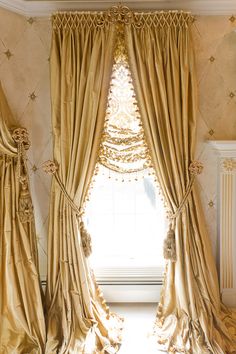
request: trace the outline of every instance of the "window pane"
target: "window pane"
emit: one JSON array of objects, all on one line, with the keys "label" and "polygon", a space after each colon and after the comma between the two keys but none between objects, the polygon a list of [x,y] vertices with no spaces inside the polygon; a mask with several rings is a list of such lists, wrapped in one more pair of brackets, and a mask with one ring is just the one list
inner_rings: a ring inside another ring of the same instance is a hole
[{"label": "window pane", "polygon": [[86,211],[86,217],[89,231],[92,237],[93,249],[93,253],[91,257],[91,262],[94,267],[107,266],[127,266],[132,265],[163,266],[162,246],[164,237],[166,232],[166,225],[164,209],[152,176],[147,175],[141,179],[121,182],[100,174],[96,175],[96,179]]}]

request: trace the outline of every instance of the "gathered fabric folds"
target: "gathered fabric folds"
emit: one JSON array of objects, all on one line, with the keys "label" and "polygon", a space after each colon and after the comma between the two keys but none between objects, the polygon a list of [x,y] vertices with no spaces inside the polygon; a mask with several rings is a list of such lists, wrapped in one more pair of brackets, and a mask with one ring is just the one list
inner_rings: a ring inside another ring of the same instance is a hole
[{"label": "gathered fabric folds", "polygon": [[126,26],[126,36],[130,65],[143,124],[154,167],[165,199],[171,215],[176,215],[172,221],[171,226],[175,239],[176,259],[167,261],[167,265],[164,284],[160,301],[157,311],[154,333],[157,343],[157,348],[167,352],[199,354],[220,354],[236,352],[236,321],[233,317],[233,313],[221,304],[216,268],[197,190],[197,186],[194,184],[180,213],[175,213],[181,204],[191,180],[191,164],[194,159],[196,116],[196,82],[193,51],[191,42],[190,27],[192,19],[189,13],[175,12],[136,15],[138,26],[133,22]]},{"label": "gathered fabric folds", "polygon": [[[0,329],[0,353],[3,354],[15,353],[20,354],[43,354],[45,342],[45,324],[42,301],[42,293],[40,283],[38,267],[38,258],[33,209],[29,188],[27,169],[24,162],[24,149],[29,147],[26,130],[21,128],[16,128],[16,124],[12,116],[0,84]],[[19,150],[21,144],[21,155]]]},{"label": "gathered fabric folds", "polygon": [[47,329],[46,354],[67,353],[114,353],[120,348],[120,329],[122,325],[122,320],[110,311],[96,282],[86,257],[91,253],[86,240],[87,234],[83,222],[80,218],[97,159],[97,155],[103,127],[112,65],[112,57],[114,42],[114,29],[112,25],[104,24],[101,17],[95,13],[60,13],[53,16],[52,21],[53,30],[51,56],[51,82],[52,120],[54,144],[53,157],[57,170],[52,181],[48,241],[48,271],[46,295]]}]

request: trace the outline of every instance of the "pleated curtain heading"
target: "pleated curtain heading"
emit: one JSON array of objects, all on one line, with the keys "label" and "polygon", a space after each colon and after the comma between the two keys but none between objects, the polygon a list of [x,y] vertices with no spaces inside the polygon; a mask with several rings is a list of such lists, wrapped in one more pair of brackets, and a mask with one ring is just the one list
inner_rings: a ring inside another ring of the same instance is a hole
[{"label": "pleated curtain heading", "polygon": [[46,353],[115,353],[120,349],[122,320],[115,314],[111,313],[97,284],[87,258],[91,251],[91,240],[83,221],[84,204],[98,159],[98,154],[104,123],[117,28],[122,26],[132,75],[143,126],[153,165],[164,197],[169,209],[170,227],[165,245],[167,263],[163,289],[157,312],[154,334],[158,349],[169,352],[202,354],[211,353],[217,354],[234,353],[236,346],[236,324],[232,312],[221,305],[216,269],[194,178],[202,171],[202,165],[194,159],[196,120],[196,80],[190,27],[193,20],[191,14],[179,11],[134,13],[124,6],[117,6],[105,12],[85,12],[57,13],[52,18],[51,78],[52,120],[54,142],[53,160],[45,164],[45,170],[54,175],[52,184],[48,240],[48,273],[46,297],[47,331]]}]

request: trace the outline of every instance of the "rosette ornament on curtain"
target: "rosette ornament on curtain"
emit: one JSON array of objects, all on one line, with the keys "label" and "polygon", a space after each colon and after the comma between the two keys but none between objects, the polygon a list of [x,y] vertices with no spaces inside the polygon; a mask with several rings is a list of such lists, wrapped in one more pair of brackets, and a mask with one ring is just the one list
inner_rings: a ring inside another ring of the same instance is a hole
[{"label": "rosette ornament on curtain", "polygon": [[189,13],[173,12],[138,14],[130,17],[126,29],[126,36],[130,65],[143,125],[153,164],[166,202],[169,206],[170,228],[166,242],[165,254],[168,259],[164,286],[157,312],[155,331],[158,345],[158,349],[174,353],[215,354],[232,353],[236,351],[236,321],[233,321],[231,312],[222,307],[220,299],[218,281],[216,269],[200,203],[196,186],[193,182],[196,175],[201,172],[202,167],[200,163],[193,162],[194,154],[196,119],[196,84],[193,49],[191,41],[190,28],[192,17]]},{"label": "rosette ornament on curtain", "polygon": [[45,342],[45,325],[41,294],[38,266],[38,259],[36,238],[33,209],[29,188],[28,174],[25,162],[25,149],[29,149],[29,141],[26,129],[16,127],[0,84],[0,290],[0,353],[5,354],[11,353],[24,354],[28,353],[35,354],[43,354]]},{"label": "rosette ornament on curtain", "polygon": [[103,129],[113,56],[112,58],[115,31],[113,25],[104,20],[104,13],[78,13],[60,13],[53,16],[52,21],[53,28],[51,56],[51,82],[52,120],[54,140],[54,162],[46,163],[45,170],[54,174],[54,178],[52,183],[48,243],[48,272],[46,296],[47,326],[47,341],[46,354],[67,353],[115,353],[119,348],[119,334],[122,323],[118,317],[110,312],[96,283],[86,258],[91,253],[90,237],[86,231],[82,218],[84,201],[95,167],[102,129]]}]

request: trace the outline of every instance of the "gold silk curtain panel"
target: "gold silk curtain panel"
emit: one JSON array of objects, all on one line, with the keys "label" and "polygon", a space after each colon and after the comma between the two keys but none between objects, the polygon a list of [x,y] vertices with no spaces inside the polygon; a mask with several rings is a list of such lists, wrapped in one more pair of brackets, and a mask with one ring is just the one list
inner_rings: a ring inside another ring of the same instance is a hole
[{"label": "gold silk curtain panel", "polygon": [[83,206],[95,168],[104,121],[112,63],[117,24],[124,26],[126,44],[140,112],[153,163],[165,200],[168,205],[176,257],[167,261],[165,280],[161,298],[157,311],[155,330],[157,348],[168,352],[201,354],[212,353],[216,354],[233,353],[236,347],[235,323],[230,312],[221,305],[216,270],[196,187],[192,185],[193,178],[201,169],[201,165],[193,161],[196,123],[196,83],[193,52],[190,33],[191,15],[178,11],[146,13],[132,13],[127,7],[117,6],[106,12],[78,13],[59,13],[54,15],[52,21],[53,26],[51,60],[52,121],[54,138],[54,161],[47,163],[44,169],[55,176],[52,183],[48,243],[48,276],[46,296],[47,328],[47,338],[46,353],[115,353],[119,348],[119,330],[122,322],[116,315],[111,313],[107,307],[86,258],[90,252],[90,239],[82,223]]},{"label": "gold silk curtain panel", "polygon": [[114,30],[110,25],[100,26],[100,18],[95,14],[69,14],[58,14],[53,17],[53,27],[51,57],[51,78],[52,120],[54,140],[54,163],[46,164],[45,170],[54,173],[55,178],[52,183],[48,243],[48,274],[46,296],[47,324],[47,341],[46,354],[67,353],[115,353],[119,347],[119,329],[122,324],[120,319],[116,315],[111,313],[106,305],[101,292],[88,265],[86,257],[90,253],[89,237],[84,229],[81,217],[83,205],[95,166],[101,133],[103,128],[112,63],[112,57],[114,37]]},{"label": "gold silk curtain panel", "polygon": [[29,147],[28,135],[26,130],[22,128],[17,128],[10,111],[0,83],[0,211],[1,209],[0,218],[0,354],[7,354],[13,353],[22,354],[43,354],[45,341],[46,337],[45,332],[45,325],[38,268],[38,260],[35,228],[33,210],[29,189],[27,170],[24,161],[24,150]]},{"label": "gold silk curtain panel", "polygon": [[[155,329],[157,348],[168,352],[202,354],[212,353],[219,354],[236,352],[236,322],[232,318],[232,313],[223,308],[220,301],[217,273],[212,253],[209,237],[207,233],[195,183],[187,199],[185,197],[193,176],[201,171],[202,165],[194,160],[196,117],[196,82],[193,51],[189,26],[193,20],[189,14],[179,12],[147,15],[145,23],[139,28],[132,24],[126,27],[126,35],[130,64],[135,86],[136,94],[145,132],[153,163],[163,195],[169,208],[169,213],[175,235],[176,259],[168,260],[163,290],[158,308]],[[184,198],[186,200],[182,208],[180,207]]]}]

